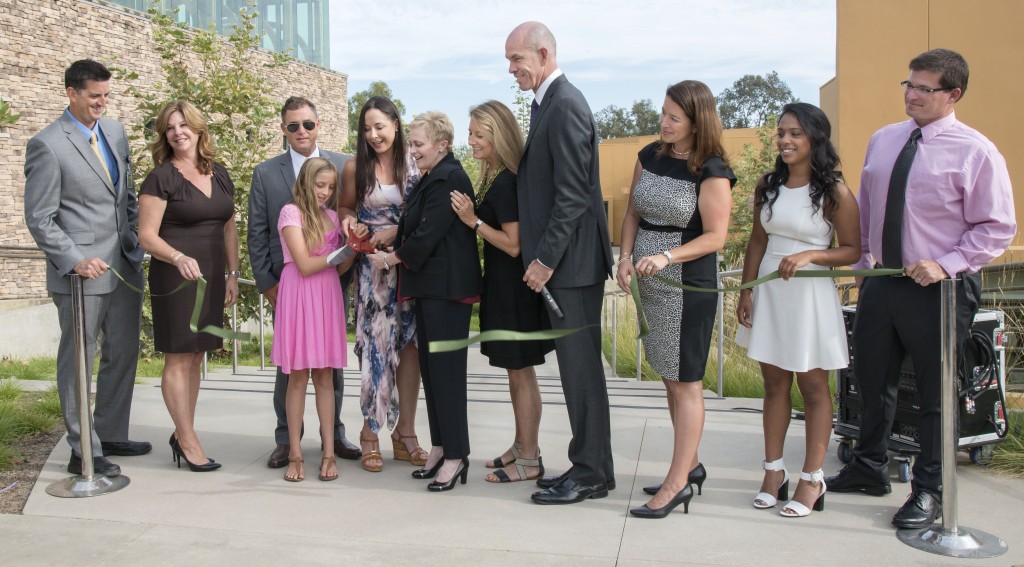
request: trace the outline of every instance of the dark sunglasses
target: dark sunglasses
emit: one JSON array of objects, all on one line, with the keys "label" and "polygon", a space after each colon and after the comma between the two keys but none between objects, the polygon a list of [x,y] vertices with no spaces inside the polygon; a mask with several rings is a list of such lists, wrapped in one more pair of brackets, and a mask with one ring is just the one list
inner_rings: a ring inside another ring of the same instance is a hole
[{"label": "dark sunglasses", "polygon": [[291,122],[285,125],[285,129],[290,133],[294,133],[298,131],[300,125],[307,131],[312,132],[316,127],[316,122],[311,120],[299,122]]}]

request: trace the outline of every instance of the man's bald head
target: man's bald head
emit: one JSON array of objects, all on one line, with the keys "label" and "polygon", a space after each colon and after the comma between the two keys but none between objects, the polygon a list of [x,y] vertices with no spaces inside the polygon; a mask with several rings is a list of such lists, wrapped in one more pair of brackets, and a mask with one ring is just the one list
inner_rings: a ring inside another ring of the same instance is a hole
[{"label": "man's bald head", "polygon": [[541,22],[532,21],[522,23],[512,30],[506,41],[506,57],[509,61],[509,71],[515,78],[521,90],[531,90],[535,92],[546,79],[557,69],[556,54],[556,41],[550,30]]}]

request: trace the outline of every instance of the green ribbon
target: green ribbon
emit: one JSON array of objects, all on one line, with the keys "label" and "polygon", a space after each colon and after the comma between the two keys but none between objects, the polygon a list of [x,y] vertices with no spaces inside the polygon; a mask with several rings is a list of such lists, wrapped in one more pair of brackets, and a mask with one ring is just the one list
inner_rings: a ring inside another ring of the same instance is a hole
[{"label": "green ribbon", "polygon": [[[821,278],[891,276],[904,274],[905,270],[901,268],[878,268],[874,269],[852,270],[797,270],[792,277],[809,278]],[[778,270],[761,277],[738,286],[707,288],[686,285],[657,275],[649,276],[667,285],[688,291],[711,293],[736,292],[752,288],[767,282],[782,278]],[[638,276],[635,272],[631,278],[630,285],[631,295],[637,310],[639,328],[638,339],[642,339],[649,334],[649,328],[641,302],[638,285]]]},{"label": "green ribbon", "polygon": [[518,341],[549,340],[558,339],[589,327],[581,327],[573,329],[552,329],[528,332],[524,332],[500,329],[485,331],[474,336],[464,339],[433,341],[429,341],[429,353],[449,352],[463,349],[475,343],[498,341]]},{"label": "green ribbon", "polygon": [[[199,318],[203,302],[205,298],[207,282],[205,278],[201,276],[196,281],[185,280],[170,292],[162,294],[151,294],[151,297],[164,297],[172,295],[195,283],[197,287],[196,297],[189,324],[190,330],[194,333],[204,333],[228,340],[248,341],[251,337],[250,333],[233,331],[210,325],[198,329]],[[143,290],[130,284],[117,270],[112,267],[107,268],[128,288],[142,295]]]}]

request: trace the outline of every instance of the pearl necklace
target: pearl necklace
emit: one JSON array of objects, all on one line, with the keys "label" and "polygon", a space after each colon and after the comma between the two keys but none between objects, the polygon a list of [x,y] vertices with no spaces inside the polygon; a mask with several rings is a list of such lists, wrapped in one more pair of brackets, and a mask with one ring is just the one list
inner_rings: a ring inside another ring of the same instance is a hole
[{"label": "pearl necklace", "polygon": [[671,152],[675,155],[682,157],[688,157],[692,150],[692,148],[681,152],[676,151],[675,146],[673,143],[670,147]]}]

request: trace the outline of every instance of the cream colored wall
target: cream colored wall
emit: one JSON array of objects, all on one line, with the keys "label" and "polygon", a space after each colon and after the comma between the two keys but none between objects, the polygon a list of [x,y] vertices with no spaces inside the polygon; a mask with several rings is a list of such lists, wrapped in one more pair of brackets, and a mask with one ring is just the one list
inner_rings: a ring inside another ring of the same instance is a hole
[{"label": "cream colored wall", "polygon": [[[603,140],[599,147],[600,177],[602,193],[609,208],[609,227],[613,244],[618,245],[620,240],[622,219],[626,209],[633,174],[639,150],[654,141],[659,140],[658,135]],[[724,130],[723,135],[723,144],[730,159],[737,159],[741,155],[744,145],[757,143],[756,128]]]},{"label": "cream colored wall", "polygon": [[[1024,3],[1019,0],[986,0],[982,2],[955,0],[837,0],[837,46],[836,77],[821,88],[821,105],[834,125],[833,137],[844,163],[843,172],[852,189],[858,190],[861,169],[869,138],[879,127],[906,119],[899,82],[907,78],[909,61],[921,52],[940,47],[956,50],[966,58],[971,71],[968,88],[963,100],[956,105],[957,118],[981,132],[995,144],[1006,159],[1014,188],[1018,227],[1024,219],[1024,141],[1019,133],[1024,120],[1024,109],[1018,101],[1024,89],[1024,76],[1019,71],[1019,63],[1024,56],[1024,37],[1019,28],[1024,19]],[[1024,261],[1024,250],[1019,235],[1009,253],[999,261]]]}]

